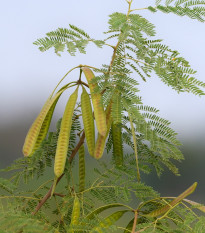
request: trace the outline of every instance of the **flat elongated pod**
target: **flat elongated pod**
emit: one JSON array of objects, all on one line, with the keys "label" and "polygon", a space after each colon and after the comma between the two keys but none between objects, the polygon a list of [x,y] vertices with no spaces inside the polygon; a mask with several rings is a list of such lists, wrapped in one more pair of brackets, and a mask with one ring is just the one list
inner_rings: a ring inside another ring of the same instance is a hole
[{"label": "flat elongated pod", "polygon": [[83,86],[83,90],[81,96],[81,103],[82,115],[84,127],[85,136],[88,148],[88,150],[91,156],[93,156],[94,152],[95,142],[95,134],[94,121],[91,104],[89,95],[88,94],[84,87]]},{"label": "flat elongated pod", "polygon": [[122,137],[122,133],[120,124],[116,124],[112,123],[111,129],[112,134],[113,146],[113,157],[116,165],[118,166],[123,164],[123,154]]},{"label": "flat elongated pod", "polygon": [[113,122],[114,124],[118,124],[122,122],[122,107],[121,98],[121,94],[117,92],[117,93],[115,92],[112,99],[112,104],[113,102],[112,109],[112,116]]},{"label": "flat elongated pod", "polygon": [[145,216],[156,217],[164,214],[171,209],[174,208],[175,205],[179,203],[185,198],[189,195],[193,193],[195,190],[197,186],[197,182],[196,182],[192,185],[186,190],[173,200],[171,202],[164,206],[158,209],[153,211],[150,213],[145,215]]},{"label": "flat elongated pod", "polygon": [[100,207],[94,210],[86,216],[86,219],[93,219],[97,216],[96,215],[100,214],[104,211],[109,209],[113,209],[115,207],[126,207],[125,205],[118,203],[114,203],[112,204],[108,204],[104,206],[100,206]]},{"label": "flat elongated pod", "polygon": [[70,97],[67,103],[64,113],[61,123],[60,131],[57,143],[57,147],[56,151],[54,167],[54,172],[56,176],[56,177],[60,177],[64,171],[66,160],[68,149],[69,143],[70,133],[72,122],[72,118],[78,95],[78,87]]},{"label": "flat elongated pod", "polygon": [[79,221],[80,213],[80,202],[78,197],[76,196],[75,196],[73,204],[73,208],[72,212],[71,221],[70,225],[77,225]]},{"label": "flat elongated pod", "polygon": [[106,120],[106,116],[103,105],[102,101],[102,97],[100,93],[94,93],[95,89],[97,84],[96,84],[93,82],[92,81],[95,76],[94,75],[92,71],[92,70],[87,67],[83,67],[82,69],[88,82],[91,94],[91,97],[93,105],[96,124],[98,131],[101,135],[105,136],[107,129]]},{"label": "flat elongated pod", "polygon": [[100,222],[99,226],[94,228],[91,232],[95,233],[93,232],[103,233],[104,231],[103,227],[104,229],[105,227],[105,229],[110,227],[111,226],[121,218],[125,213],[129,212],[129,210],[120,210],[122,211],[117,211],[107,217],[101,222]]},{"label": "flat elongated pod", "polygon": [[84,144],[80,147],[79,152],[79,192],[80,192],[84,191],[85,187],[85,153]]},{"label": "flat elongated pod", "polygon": [[45,138],[48,132],[50,125],[51,120],[53,115],[54,110],[59,98],[61,97],[59,96],[53,104],[52,106],[48,112],[46,116],[45,120],[44,120],[42,125],[38,136],[32,152],[31,155],[39,148],[42,142]]},{"label": "flat elongated pod", "polygon": [[112,121],[111,113],[111,109],[112,105],[111,103],[107,106],[106,111],[106,118],[107,130],[105,136],[102,136],[102,135],[98,133],[98,135],[95,147],[94,156],[97,159],[101,158],[103,154],[105,146],[107,136],[108,136]]},{"label": "flat elongated pod", "polygon": [[61,95],[66,89],[64,89],[59,92],[52,98],[49,97],[45,104],[44,105],[41,111],[33,123],[28,132],[24,142],[23,151],[24,156],[31,156],[33,152],[37,149],[42,141],[45,137],[47,133],[55,106],[57,102]]}]

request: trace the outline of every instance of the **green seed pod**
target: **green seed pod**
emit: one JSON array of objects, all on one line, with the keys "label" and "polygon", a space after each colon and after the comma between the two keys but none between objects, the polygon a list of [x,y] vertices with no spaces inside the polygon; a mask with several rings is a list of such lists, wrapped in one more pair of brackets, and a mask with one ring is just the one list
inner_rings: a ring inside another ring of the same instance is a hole
[{"label": "green seed pod", "polygon": [[88,148],[88,150],[91,156],[93,156],[94,152],[95,144],[95,134],[94,121],[91,104],[89,95],[88,94],[84,87],[83,86],[83,90],[81,96],[81,103],[82,115],[84,127],[85,136]]},{"label": "green seed pod", "polygon": [[111,129],[112,134],[113,146],[113,157],[116,165],[119,166],[123,164],[123,154],[122,137],[122,133],[120,124],[116,124],[112,123]]},{"label": "green seed pod", "polygon": [[66,160],[69,144],[70,133],[72,122],[72,118],[74,110],[78,95],[78,87],[70,97],[67,103],[64,113],[61,123],[61,126],[57,144],[54,167],[54,172],[56,176],[56,177],[60,177],[63,174],[65,166]]},{"label": "green seed pod", "polygon": [[79,152],[79,192],[80,192],[84,191],[85,187],[85,155],[84,144],[80,147]]},{"label": "green seed pod", "polygon": [[38,148],[45,137],[47,133],[50,123],[55,106],[62,93],[66,90],[64,89],[59,92],[52,98],[49,97],[49,98],[44,105],[41,111],[33,123],[28,132],[25,140],[23,148],[23,152],[24,156],[31,156],[34,151]]},{"label": "green seed pod", "polygon": [[107,130],[105,136],[102,136],[102,135],[98,133],[98,135],[95,147],[94,156],[97,159],[101,158],[103,154],[104,150],[107,137],[108,136],[112,121],[111,114],[111,108],[112,104],[111,103],[107,106],[106,111],[106,118]]},{"label": "green seed pod", "polygon": [[106,116],[103,105],[102,101],[102,97],[100,93],[94,93],[95,89],[97,84],[92,82],[93,78],[95,77],[92,71],[92,70],[87,67],[83,67],[82,70],[84,73],[86,78],[89,85],[91,96],[92,101],[93,105],[95,118],[98,131],[102,136],[105,136],[107,129],[106,120]]},{"label": "green seed pod", "polygon": [[79,221],[80,213],[80,202],[77,196],[75,196],[73,206],[72,214],[71,218],[71,222],[70,225],[77,225]]},{"label": "green seed pod", "polygon": [[117,92],[115,92],[112,98],[112,104],[113,102],[112,109],[112,116],[113,122],[114,124],[118,124],[122,122],[122,107],[121,98],[121,94]]},{"label": "green seed pod", "polygon": [[104,219],[103,222],[100,223],[98,227],[95,227],[94,230],[93,228],[91,232],[95,232],[102,233],[104,232],[104,228],[107,228],[111,226],[121,218],[125,213],[129,212],[129,210],[123,210],[121,211],[117,211],[112,214]]},{"label": "green seed pod", "polygon": [[164,214],[174,207],[177,203],[179,203],[189,195],[193,193],[195,190],[197,186],[197,182],[196,182],[193,184],[187,189],[177,197],[169,203],[158,209],[153,211],[150,213],[145,215],[145,216],[156,217],[157,217]]},{"label": "green seed pod", "polygon": [[34,147],[32,152],[31,155],[39,148],[42,142],[45,138],[48,132],[50,125],[51,120],[53,115],[54,110],[60,96],[59,96],[53,104],[46,116],[46,117],[42,125],[38,136]]}]

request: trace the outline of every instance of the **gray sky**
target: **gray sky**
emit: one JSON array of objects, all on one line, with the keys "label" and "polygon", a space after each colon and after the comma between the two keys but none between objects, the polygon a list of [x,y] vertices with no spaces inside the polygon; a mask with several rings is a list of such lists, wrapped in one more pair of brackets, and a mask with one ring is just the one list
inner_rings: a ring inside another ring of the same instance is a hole
[{"label": "gray sky", "polygon": [[[73,57],[65,53],[60,57],[56,56],[53,50],[42,53],[38,49],[33,43],[38,38],[44,37],[45,33],[60,27],[68,27],[69,23],[73,24],[83,29],[95,38],[100,39],[104,36],[102,32],[107,30],[108,15],[116,11],[123,12],[127,12],[127,3],[123,0],[80,0],[76,1],[62,0],[55,1],[53,0],[21,0],[17,1],[11,0],[1,2],[0,15],[1,40],[0,47],[1,54],[0,59],[0,85],[1,89],[0,94],[1,99],[0,104],[1,113],[0,120],[0,127],[4,127],[19,119],[25,118],[38,113],[47,98],[61,77],[72,67],[81,64],[99,66],[103,63],[109,63],[112,52],[111,48],[98,49],[94,46],[88,46],[87,55],[80,55]],[[172,121],[173,128],[177,130],[180,137],[199,136],[205,138],[205,109],[204,107],[205,97],[200,98],[190,94],[178,94],[170,88],[166,86],[156,77],[152,77],[147,83],[142,83],[141,87],[144,103],[160,109],[160,116],[164,117]],[[205,35],[205,24],[185,17],[181,18],[172,14],[153,13],[146,11],[139,11],[139,13],[147,17],[150,21],[156,25],[157,38],[164,39],[164,43],[168,45],[173,49],[177,49],[186,59],[190,61],[192,68],[198,71],[196,78],[205,81],[204,71],[205,65],[205,45],[204,41]],[[148,4],[153,5],[153,1],[134,0],[133,8],[145,7]],[[61,100],[56,111],[56,118],[62,116],[65,101]],[[77,74],[74,72],[68,79],[75,79]]]}]

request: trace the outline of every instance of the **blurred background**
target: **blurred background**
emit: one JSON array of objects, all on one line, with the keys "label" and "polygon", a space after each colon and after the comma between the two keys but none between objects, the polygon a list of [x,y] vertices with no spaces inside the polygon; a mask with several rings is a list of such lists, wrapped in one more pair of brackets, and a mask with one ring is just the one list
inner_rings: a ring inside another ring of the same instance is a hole
[{"label": "blurred background", "polygon": [[[21,151],[25,136],[31,124],[39,112],[44,103],[61,77],[71,68],[80,64],[92,65],[97,67],[109,62],[112,54],[112,49],[108,47],[101,50],[92,45],[88,46],[86,55],[79,54],[72,58],[69,54],[63,53],[61,57],[56,56],[52,49],[44,53],[40,52],[33,42],[39,38],[44,37],[46,33],[61,27],[68,27],[70,23],[83,29],[94,38],[99,39],[104,38],[103,32],[107,30],[108,15],[116,11],[127,12],[127,4],[125,0],[85,0],[72,1],[66,0],[43,0],[28,1],[24,0],[10,1],[1,2],[0,15],[0,26],[1,30],[0,45],[0,95],[1,99],[0,104],[0,168],[7,166],[15,159],[23,156]],[[160,109],[160,116],[172,121],[172,128],[178,132],[178,137],[183,144],[181,148],[184,153],[185,161],[178,165],[182,176],[176,177],[169,172],[167,172],[159,178],[155,175],[144,177],[144,181],[151,185],[163,195],[173,196],[180,193],[194,182],[198,181],[197,191],[192,195],[192,199],[200,202],[205,203],[205,124],[205,97],[197,97],[191,94],[178,94],[164,84],[154,75],[145,83],[141,82],[141,93],[144,103]],[[156,38],[163,39],[165,44],[179,51],[183,57],[189,61],[193,69],[197,70],[196,78],[205,82],[204,72],[205,64],[204,56],[205,52],[205,24],[185,17],[181,18],[172,14],[153,13],[145,11],[138,12],[155,24],[157,33]],[[57,106],[52,123],[51,130],[55,128],[55,123],[62,115],[67,96],[63,96]],[[149,5],[154,5],[154,1],[134,0],[133,8],[145,7]],[[73,72],[67,79],[75,79],[78,73]]]}]

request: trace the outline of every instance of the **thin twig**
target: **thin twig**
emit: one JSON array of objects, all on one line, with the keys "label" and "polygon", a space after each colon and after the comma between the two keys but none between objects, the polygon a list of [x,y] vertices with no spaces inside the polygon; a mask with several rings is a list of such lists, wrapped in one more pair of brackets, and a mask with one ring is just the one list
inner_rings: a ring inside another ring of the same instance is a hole
[{"label": "thin twig", "polygon": [[132,132],[134,147],[135,157],[136,161],[137,173],[137,179],[139,183],[141,179],[140,177],[140,173],[138,160],[138,156],[137,143],[135,132],[134,126],[132,120],[132,118],[129,112],[128,111],[128,115],[130,120],[130,124]]},{"label": "thin twig", "polygon": [[115,59],[117,50],[120,43],[120,40],[119,40],[114,48],[114,50],[110,64],[110,65],[108,69],[108,73],[110,73],[112,68],[113,63]]},{"label": "thin twig", "polygon": [[54,191],[53,196],[65,197],[66,195],[58,193],[55,193]]},{"label": "thin twig", "polygon": [[[139,9],[133,9],[129,11],[131,12],[141,10],[145,10],[149,8],[137,8]],[[155,9],[156,9],[156,8],[155,7]]]}]

